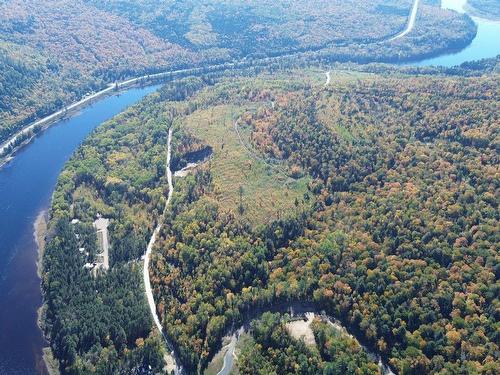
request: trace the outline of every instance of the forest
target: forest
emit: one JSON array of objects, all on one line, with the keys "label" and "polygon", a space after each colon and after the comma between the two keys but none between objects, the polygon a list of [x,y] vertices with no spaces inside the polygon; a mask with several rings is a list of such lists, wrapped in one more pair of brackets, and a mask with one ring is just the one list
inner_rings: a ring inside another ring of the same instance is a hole
[{"label": "forest", "polygon": [[[219,171],[212,165],[177,185],[179,190],[157,249],[158,256],[152,278],[157,294],[157,306],[168,334],[176,344],[183,363],[192,370],[204,368],[220,346],[220,340],[230,327],[242,321],[247,312],[285,301],[303,300],[315,302],[345,323],[373,348],[386,357],[397,372],[406,374],[429,373],[453,374],[461,372],[491,374],[498,372],[496,314],[498,303],[498,179],[498,107],[499,81],[497,75],[476,79],[432,77],[344,77],[340,74],[331,88],[320,89],[298,83],[293,90],[280,89],[263,92],[256,89],[250,98],[267,98],[259,108],[242,116],[250,129],[253,148],[270,160],[281,159],[287,163],[290,176],[307,173],[313,178],[306,193],[287,213],[269,224],[250,225],[239,210],[228,212],[218,198],[218,188],[212,183]],[[303,203],[313,199],[312,209]]]},{"label": "forest", "polygon": [[[150,274],[160,320],[187,373],[202,372],[221,347],[223,337],[255,310],[264,311],[279,303],[309,301],[342,322],[365,345],[385,358],[397,374],[497,374],[498,368],[498,263],[498,159],[500,79],[494,71],[470,78],[439,74],[414,75],[394,67],[383,74],[340,70],[333,73],[332,83],[326,88],[318,70],[274,71],[246,79],[218,75],[174,81],[95,131],[77,151],[61,175],[52,203],[48,246],[43,259],[44,329],[63,373],[162,373],[165,349],[152,325],[140,277],[140,260],[155,224],[162,219],[166,224],[154,249]],[[242,346],[238,364],[241,373],[337,373],[357,367],[366,374],[377,373],[372,360],[349,339],[338,335],[320,322],[312,324],[317,347],[312,348],[286,334],[283,317],[266,313],[255,323]],[[214,154],[185,177],[175,177],[173,202],[164,219],[161,215],[168,191],[165,175],[166,141],[169,127],[174,129],[172,170],[182,169],[192,153],[210,147]],[[111,270],[93,277],[83,266],[95,252],[96,240],[90,225],[99,214],[111,219]],[[498,66],[498,60],[469,67],[478,74],[479,67]]]},{"label": "forest", "polygon": [[412,2],[408,0],[344,1],[276,1],[271,4],[262,0],[255,0],[251,2],[201,0],[156,2],[135,0],[126,1],[62,0],[7,0],[0,3],[0,142],[4,141],[28,124],[118,80],[178,68],[206,66],[242,59],[256,60],[268,57],[308,52],[320,52],[333,61],[354,61],[359,62],[412,60],[467,46],[475,35],[476,27],[468,16],[440,9],[434,0],[421,1],[416,32],[396,41],[386,41],[405,27]]},{"label": "forest", "polygon": [[467,8],[471,10],[472,14],[490,19],[497,20],[500,18],[500,2],[497,0],[468,0],[466,6]]}]

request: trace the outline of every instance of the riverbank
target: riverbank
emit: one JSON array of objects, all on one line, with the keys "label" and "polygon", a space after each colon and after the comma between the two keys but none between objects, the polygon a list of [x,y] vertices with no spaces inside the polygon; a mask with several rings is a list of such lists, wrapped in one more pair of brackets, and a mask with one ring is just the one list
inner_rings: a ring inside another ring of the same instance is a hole
[{"label": "riverbank", "polygon": [[109,95],[118,95],[122,92],[133,87],[138,81],[145,77],[139,77],[133,82],[124,82],[120,84],[109,86],[107,88],[79,101],[74,103],[67,107],[29,125],[18,132],[0,146],[0,169],[13,158],[18,151],[29,144],[42,132],[46,130],[60,120],[72,118],[82,109],[91,104]]},{"label": "riverbank", "polygon": [[42,210],[38,215],[35,221],[34,226],[34,234],[35,242],[37,246],[37,274],[41,279],[42,271],[42,261],[45,249],[46,242],[46,238],[48,219],[48,214],[46,210]]},{"label": "riverbank", "polygon": [[[42,210],[37,217],[34,224],[34,233],[33,233],[38,252],[37,259],[37,275],[41,278],[43,267],[42,261],[46,244],[46,238],[48,226],[48,213],[46,210]],[[42,356],[48,375],[60,375],[59,364],[55,358],[50,347],[46,347],[42,348],[43,355]],[[37,324],[43,333],[43,319],[45,308],[45,303],[37,310]]]},{"label": "riverbank", "polygon": [[[418,12],[420,0],[414,0],[404,29],[378,39],[351,42],[346,44],[342,43],[332,43],[316,48],[296,50],[262,58],[244,58],[238,61],[228,62],[202,67],[197,67],[174,70],[145,75],[119,82],[111,83],[105,88],[98,92],[84,98],[54,113],[32,123],[20,130],[0,145],[0,168],[10,161],[17,151],[29,144],[39,134],[59,120],[72,117],[82,108],[108,95],[118,94],[123,91],[132,87],[152,85],[166,79],[178,78],[187,75],[194,75],[239,68],[265,66],[279,61],[285,58],[318,53],[321,59],[321,51],[325,51],[328,56],[328,48],[343,46],[356,45],[364,46],[377,43],[388,42],[402,38],[413,30]],[[408,63],[421,61],[433,57],[437,57],[447,53],[453,53],[461,50],[471,43],[475,36],[475,34],[462,41],[428,53],[409,56],[405,59]],[[362,59],[358,62],[362,64],[371,62],[394,63],[402,63],[393,56],[385,58],[372,57],[366,61]],[[326,58],[332,61],[351,61],[355,57],[339,57],[334,54]]]},{"label": "riverbank", "polygon": [[469,15],[472,21],[476,26],[477,32],[472,42],[454,52],[452,50],[447,53],[417,61],[413,63],[404,63],[404,65],[413,65],[421,67],[428,66],[443,66],[448,67],[457,66],[466,62],[475,61],[488,58],[492,58],[500,54],[500,45],[498,42],[498,35],[500,35],[500,22],[478,17],[470,13],[466,4],[467,0],[442,0],[442,8],[454,11],[458,13],[465,13]]}]

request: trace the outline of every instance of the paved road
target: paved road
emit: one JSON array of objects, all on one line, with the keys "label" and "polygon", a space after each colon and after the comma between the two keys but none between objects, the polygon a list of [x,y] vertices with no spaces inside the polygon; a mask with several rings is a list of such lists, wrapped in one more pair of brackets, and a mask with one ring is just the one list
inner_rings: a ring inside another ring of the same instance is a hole
[{"label": "paved road", "polygon": [[[90,96],[84,98],[77,102],[70,105],[69,106],[33,123],[19,131],[9,139],[0,145],[0,157],[5,157],[4,153],[6,152],[7,148],[16,143],[17,140],[31,131],[38,126],[47,125],[60,118],[67,113],[84,105],[104,95],[111,93],[117,87],[121,89],[139,83],[144,80],[153,80],[163,78],[171,75],[175,75],[191,73],[193,74],[224,69],[235,68],[247,64],[251,65],[249,60],[245,58],[240,61],[211,66],[203,68],[196,68],[173,70],[134,78],[115,84],[111,84],[106,88]],[[411,11],[406,29],[386,41],[390,41],[398,39],[409,33],[414,28],[420,0],[415,0]],[[278,60],[303,53],[299,51],[287,53],[281,56],[272,57],[268,57],[253,61],[253,66],[259,63],[264,64],[277,61]]]},{"label": "paved road", "polygon": [[414,27],[416,19],[416,17],[418,13],[418,9],[420,0],[414,0],[413,6],[411,11],[407,25],[407,27],[402,32],[391,38],[388,40],[391,41],[396,40],[403,37],[409,33],[410,32],[411,32]]}]

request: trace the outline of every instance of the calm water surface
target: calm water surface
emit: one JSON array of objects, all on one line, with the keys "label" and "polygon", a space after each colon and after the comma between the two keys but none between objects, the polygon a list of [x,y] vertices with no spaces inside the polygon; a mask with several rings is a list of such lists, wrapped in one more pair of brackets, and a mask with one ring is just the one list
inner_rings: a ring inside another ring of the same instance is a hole
[{"label": "calm water surface", "polygon": [[92,130],[157,88],[155,87],[132,89],[118,96],[108,97],[83,110],[74,118],[60,122],[43,133],[31,144],[25,148],[7,165],[0,169],[0,375],[18,375],[45,373],[40,351],[45,344],[36,322],[37,310],[41,304],[40,283],[36,270],[37,251],[33,235],[34,222],[39,213],[48,207],[59,174],[65,163],[78,146]]},{"label": "calm water surface", "polygon": [[[92,130],[157,88],[132,89],[121,95],[107,98],[85,109],[76,117],[59,123],[40,135],[34,142],[20,152],[11,163],[0,170],[0,374],[19,375],[45,373],[40,351],[45,344],[36,323],[37,310],[41,304],[40,281],[36,273],[36,246],[33,236],[33,224],[38,214],[49,206],[51,196],[58,176],[65,163],[78,146]],[[500,23],[473,17],[478,26],[478,35],[470,46],[459,52],[421,61],[415,65],[436,65],[453,66],[467,61],[496,56],[500,51]],[[463,12],[464,0],[444,0],[443,7]]]},{"label": "calm water surface", "polygon": [[[439,65],[449,67],[462,64],[464,62],[486,58],[494,57],[500,54],[500,21],[493,21],[476,17],[472,17],[478,28],[477,36],[468,47],[454,54],[447,54],[437,57],[424,60],[416,63],[412,63],[412,65],[422,66]],[[464,8],[467,0],[442,0],[442,7],[446,9],[450,9],[461,13],[465,12]]]}]

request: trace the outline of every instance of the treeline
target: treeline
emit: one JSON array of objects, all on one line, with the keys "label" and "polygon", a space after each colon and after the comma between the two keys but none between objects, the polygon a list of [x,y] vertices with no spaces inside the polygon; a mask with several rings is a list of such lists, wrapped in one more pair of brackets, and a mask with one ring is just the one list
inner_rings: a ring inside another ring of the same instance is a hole
[{"label": "treeline", "polygon": [[247,313],[283,301],[303,300],[315,302],[348,325],[372,348],[388,358],[394,369],[403,374],[470,372],[492,374],[498,371],[496,319],[498,268],[496,264],[499,221],[496,177],[498,118],[495,99],[499,93],[498,76],[492,75],[477,79],[413,77],[366,78],[319,90],[313,88],[260,92],[244,86],[240,97],[232,93],[228,98],[265,95],[274,103],[244,117],[252,128],[254,147],[274,158],[281,158],[289,163],[290,171],[300,169],[314,177],[309,193],[315,203],[312,212],[297,210],[292,216],[260,229],[250,228],[235,215],[225,214],[211,196],[211,184],[206,171],[178,183],[172,211],[157,248],[161,256],[154,261],[153,281],[160,315],[166,330],[188,370],[203,369],[220,346],[220,339],[230,327],[241,322]]},{"label": "treeline", "polygon": [[307,345],[301,340],[297,340],[291,337],[286,327],[288,318],[280,315],[267,312],[260,319],[252,322],[250,328],[250,339],[244,336],[241,351],[238,356],[237,367],[240,374],[323,374],[327,375],[346,374],[374,375],[380,373],[378,366],[367,354],[355,339],[343,334],[328,324],[316,319],[311,325],[314,335],[315,345]]},{"label": "treeline", "polygon": [[[168,131],[178,113],[190,113],[185,101],[206,83],[199,79],[185,79],[167,85],[127,111],[99,127],[74,154],[59,177],[50,212],[48,243],[43,259],[42,285],[44,300],[42,323],[44,331],[63,374],[153,374],[164,373],[164,347],[161,336],[153,330],[153,324],[144,291],[141,258],[163,209],[168,192],[166,177],[167,143]],[[96,231],[92,224],[99,214],[110,220],[109,231],[110,245],[109,271],[89,270],[100,251],[97,246]],[[173,142],[173,159],[182,161],[197,142],[180,130],[176,130]]]}]

